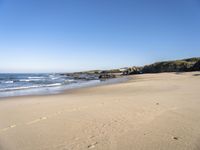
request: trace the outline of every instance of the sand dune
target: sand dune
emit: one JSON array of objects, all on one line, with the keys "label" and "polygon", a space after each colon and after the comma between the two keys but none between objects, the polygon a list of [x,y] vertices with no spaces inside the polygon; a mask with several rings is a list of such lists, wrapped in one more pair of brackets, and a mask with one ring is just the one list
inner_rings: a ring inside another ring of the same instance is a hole
[{"label": "sand dune", "polygon": [[85,150],[89,149],[108,150],[200,150],[200,72],[192,72],[190,73],[172,73],[150,74],[130,76],[132,79],[127,82],[123,83],[73,90],[60,95],[38,96],[31,96],[0,99],[0,150],[7,150]]}]

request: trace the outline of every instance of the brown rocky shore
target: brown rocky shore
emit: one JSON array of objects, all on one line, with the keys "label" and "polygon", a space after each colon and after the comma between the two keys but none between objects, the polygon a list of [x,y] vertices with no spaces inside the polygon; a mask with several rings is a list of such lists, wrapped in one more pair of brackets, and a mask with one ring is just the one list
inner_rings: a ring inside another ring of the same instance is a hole
[{"label": "brown rocky shore", "polygon": [[105,70],[96,70],[80,72],[70,73],[64,73],[60,75],[64,75],[75,78],[76,79],[82,79],[89,80],[98,79],[103,80],[111,78],[115,78],[120,76],[136,74],[154,73],[171,72],[185,72],[196,71],[200,71],[200,57],[193,57],[195,58],[190,58],[186,59],[169,61],[158,62],[140,67],[136,66],[123,68],[119,69]]}]

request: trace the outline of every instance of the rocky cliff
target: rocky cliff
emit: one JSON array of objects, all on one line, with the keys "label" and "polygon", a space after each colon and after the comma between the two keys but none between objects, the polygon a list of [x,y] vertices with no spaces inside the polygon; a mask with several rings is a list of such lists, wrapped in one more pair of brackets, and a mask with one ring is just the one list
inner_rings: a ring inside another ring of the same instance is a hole
[{"label": "rocky cliff", "polygon": [[170,61],[157,62],[149,65],[145,65],[144,67],[131,67],[129,68],[125,71],[124,72],[125,75],[134,74],[149,73],[153,73],[170,72],[179,72],[196,71],[200,71],[200,58],[190,58],[188,59],[184,59],[180,60]]},{"label": "rocky cliff", "polygon": [[70,73],[62,74],[77,79],[91,80],[102,79],[115,78],[115,77],[123,75],[141,74],[146,73],[152,73],[171,72],[179,72],[196,71],[200,71],[200,57],[195,57],[197,58],[192,58],[179,60],[169,61],[158,62],[148,65],[146,65],[142,67],[132,66],[134,67],[128,67],[120,69],[104,70],[95,70],[82,72]]}]

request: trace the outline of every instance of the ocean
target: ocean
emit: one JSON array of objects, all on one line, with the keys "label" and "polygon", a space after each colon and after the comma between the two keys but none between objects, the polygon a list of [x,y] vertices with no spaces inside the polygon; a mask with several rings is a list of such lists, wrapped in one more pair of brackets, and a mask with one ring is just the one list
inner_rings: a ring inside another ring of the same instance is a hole
[{"label": "ocean", "polygon": [[72,77],[62,75],[58,74],[37,74],[33,73],[35,74],[0,74],[0,97],[20,96],[25,95],[32,95],[55,94],[60,93],[67,89],[71,89],[75,88],[88,86],[96,84],[100,82],[100,80],[96,79],[88,80],[80,79],[76,79]]}]

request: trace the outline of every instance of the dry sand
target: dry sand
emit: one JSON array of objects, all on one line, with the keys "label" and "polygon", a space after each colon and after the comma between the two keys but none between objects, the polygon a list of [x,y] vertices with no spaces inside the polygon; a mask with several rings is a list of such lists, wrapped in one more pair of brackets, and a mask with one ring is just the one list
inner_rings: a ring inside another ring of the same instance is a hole
[{"label": "dry sand", "polygon": [[200,72],[193,72],[191,73],[182,73],[178,74],[174,73],[150,74],[132,76],[131,80],[124,83],[74,90],[61,95],[37,96],[30,96],[4,99],[0,100],[0,150],[7,150],[85,150],[89,149],[108,150],[200,150]]}]

